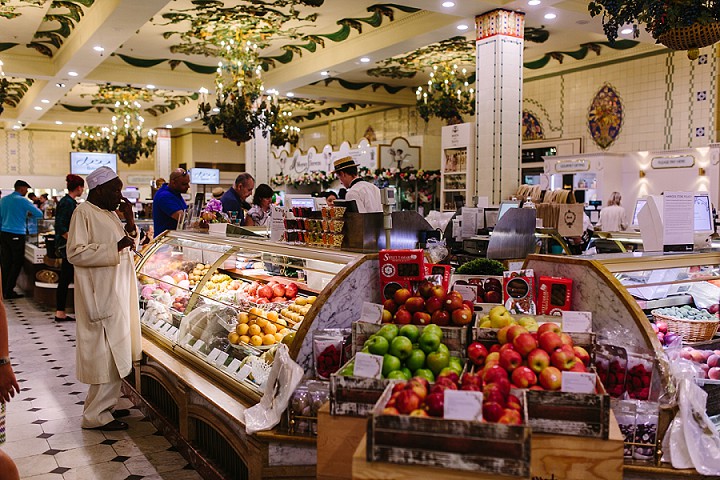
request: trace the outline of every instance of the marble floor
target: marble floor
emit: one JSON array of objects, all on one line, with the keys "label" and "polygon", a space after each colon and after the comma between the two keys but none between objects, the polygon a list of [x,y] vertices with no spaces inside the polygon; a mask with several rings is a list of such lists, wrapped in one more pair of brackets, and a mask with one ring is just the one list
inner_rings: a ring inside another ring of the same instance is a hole
[{"label": "marble floor", "polygon": [[[42,310],[32,300],[24,299],[6,301],[10,329],[9,338],[12,364],[22,391],[7,406],[6,425],[7,441],[1,448],[15,460],[23,480],[145,480],[168,479],[179,480],[202,479],[188,463],[149,422],[144,420],[138,409],[131,409],[132,415],[125,420],[130,424],[130,430],[118,432],[81,430],[80,421],[87,386],[78,382],[75,376],[75,323],[56,324],[53,319],[54,312]],[[122,399],[118,408],[128,408],[132,406],[127,399]]]}]

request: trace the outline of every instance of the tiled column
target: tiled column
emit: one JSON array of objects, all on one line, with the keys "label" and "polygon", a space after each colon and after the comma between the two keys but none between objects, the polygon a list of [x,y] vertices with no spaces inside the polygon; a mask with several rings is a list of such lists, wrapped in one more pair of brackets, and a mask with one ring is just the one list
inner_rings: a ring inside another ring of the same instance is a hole
[{"label": "tiled column", "polygon": [[520,174],[522,101],[524,13],[498,9],[476,16],[476,147],[477,151],[476,190],[478,196],[488,196],[491,203],[498,203],[514,194],[519,184]]},{"label": "tiled column", "polygon": [[269,184],[270,172],[270,134],[264,137],[260,129],[257,129],[254,138],[249,141],[245,144],[245,171],[253,175],[256,185],[263,183]]},{"label": "tiled column", "polygon": [[163,128],[157,128],[155,174],[156,177],[167,178],[172,169],[171,162],[171,139],[170,130]]}]

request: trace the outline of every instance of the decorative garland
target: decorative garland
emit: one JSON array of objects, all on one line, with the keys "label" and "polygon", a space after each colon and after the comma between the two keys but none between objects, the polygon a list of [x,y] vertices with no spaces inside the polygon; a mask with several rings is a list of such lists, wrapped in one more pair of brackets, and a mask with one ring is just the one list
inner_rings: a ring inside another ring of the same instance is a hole
[{"label": "decorative garland", "polygon": [[334,179],[334,176],[330,175],[323,171],[316,171],[314,172],[305,172],[294,178],[287,175],[279,174],[271,177],[270,181],[271,185],[278,187],[283,186],[291,186],[295,187],[320,185],[323,188],[328,188]]}]

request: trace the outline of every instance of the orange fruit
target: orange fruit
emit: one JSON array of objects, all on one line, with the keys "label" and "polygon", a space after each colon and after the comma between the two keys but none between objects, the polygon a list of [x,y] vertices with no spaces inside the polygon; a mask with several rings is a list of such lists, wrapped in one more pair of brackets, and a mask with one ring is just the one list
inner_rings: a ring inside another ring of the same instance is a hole
[{"label": "orange fruit", "polygon": [[250,344],[254,346],[259,346],[263,344],[263,338],[259,335],[253,335],[250,339]]}]

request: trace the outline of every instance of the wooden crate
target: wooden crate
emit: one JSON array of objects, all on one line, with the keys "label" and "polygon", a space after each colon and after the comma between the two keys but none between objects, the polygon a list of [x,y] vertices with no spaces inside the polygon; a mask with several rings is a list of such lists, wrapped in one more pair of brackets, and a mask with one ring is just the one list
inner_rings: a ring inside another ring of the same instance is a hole
[{"label": "wooden crate", "polygon": [[[472,326],[470,334],[470,342],[477,341],[485,343],[497,343],[497,337],[498,329],[473,327]],[[573,344],[577,346],[581,346],[587,350],[592,356],[594,351],[594,346],[596,338],[596,334],[591,332],[587,333],[581,332],[569,332],[568,334],[573,341]]]},{"label": "wooden crate", "polygon": [[[446,326],[448,327],[440,327],[443,333],[442,343],[446,345],[451,355],[459,357],[463,359],[466,357],[466,351],[468,344],[468,327]],[[384,324],[375,324],[364,322],[354,322],[352,328],[353,354],[361,350],[363,345],[367,339],[381,328]],[[425,326],[418,326],[421,333]]]},{"label": "wooden crate", "polygon": [[568,435],[604,439],[608,439],[610,429],[609,425],[611,408],[610,403],[610,398],[599,379],[596,379],[596,394],[586,394],[551,391],[527,390],[526,395],[529,424],[532,428],[533,433],[542,433]]},{"label": "wooden crate", "polygon": [[327,402],[318,412],[317,461],[317,480],[352,479],[352,458],[354,453],[364,436],[366,429],[366,420],[358,417],[344,416],[331,416],[329,410]]},{"label": "wooden crate", "polygon": [[530,428],[526,425],[507,425],[469,421],[450,420],[428,417],[415,417],[407,415],[383,415],[382,411],[393,393],[390,385],[375,406],[368,421],[367,446],[367,461],[372,462],[384,462],[456,469],[498,475],[505,475],[526,478],[530,472]]},{"label": "wooden crate", "polygon": [[[348,376],[341,376],[334,372],[330,379],[330,413],[333,415],[344,415],[362,417],[368,416],[375,404],[381,396],[387,385],[395,381],[384,379],[375,379],[362,377]],[[345,365],[338,370],[343,371]],[[354,356],[349,362],[354,360]]]}]

